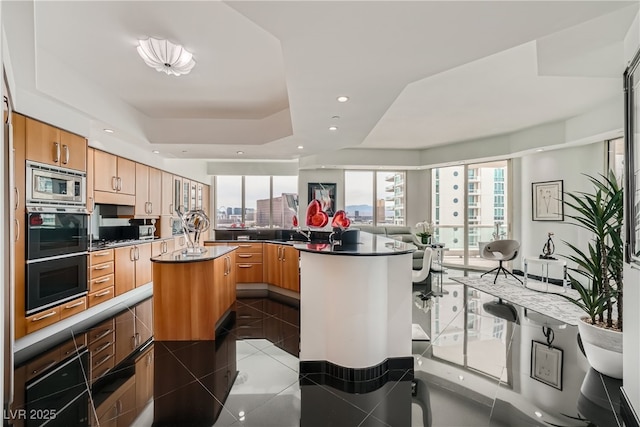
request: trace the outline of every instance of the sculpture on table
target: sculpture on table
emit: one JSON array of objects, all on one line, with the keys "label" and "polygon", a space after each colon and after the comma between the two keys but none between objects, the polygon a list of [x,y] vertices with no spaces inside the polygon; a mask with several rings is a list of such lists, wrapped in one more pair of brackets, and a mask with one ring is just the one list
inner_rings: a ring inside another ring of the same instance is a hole
[{"label": "sculpture on table", "polygon": [[181,252],[185,255],[192,255],[196,256],[206,252],[206,249],[200,246],[199,243],[201,233],[209,229],[210,225],[210,220],[202,209],[197,209],[186,212],[177,211],[181,220],[183,232],[187,241],[187,248]]},{"label": "sculpture on table", "polygon": [[544,245],[543,248],[541,256],[540,254],[540,259],[545,259],[554,260],[557,259],[551,255],[555,252],[555,246],[551,237],[555,234],[551,232],[548,232],[548,237],[547,241]]}]

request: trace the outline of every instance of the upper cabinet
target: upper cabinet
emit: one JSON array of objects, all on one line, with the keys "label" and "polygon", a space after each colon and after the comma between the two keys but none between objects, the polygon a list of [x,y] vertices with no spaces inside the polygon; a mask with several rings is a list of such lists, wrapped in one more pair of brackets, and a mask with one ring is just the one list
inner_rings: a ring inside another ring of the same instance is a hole
[{"label": "upper cabinet", "polygon": [[101,151],[96,150],[94,153],[94,196],[97,203],[117,204],[126,205],[135,205],[136,177],[136,163],[132,161]]},{"label": "upper cabinet", "polygon": [[174,179],[173,175],[167,172],[163,171],[161,173],[161,202],[160,215],[173,215],[175,212],[174,208],[175,204],[174,193]]},{"label": "upper cabinet", "polygon": [[160,170],[139,163],[135,163],[135,201],[136,199],[134,214],[136,216],[152,216],[157,217],[161,214],[162,196],[162,174]]},{"label": "upper cabinet", "polygon": [[30,118],[26,118],[26,159],[41,163],[83,171],[86,171],[87,146],[86,139],[82,137],[57,128]]}]

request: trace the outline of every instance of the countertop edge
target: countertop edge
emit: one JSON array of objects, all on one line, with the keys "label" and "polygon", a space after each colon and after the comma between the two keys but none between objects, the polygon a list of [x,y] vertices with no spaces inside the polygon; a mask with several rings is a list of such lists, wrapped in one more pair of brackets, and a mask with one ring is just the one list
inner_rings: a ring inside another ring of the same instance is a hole
[{"label": "countertop edge", "polygon": [[[155,263],[178,264],[202,262],[214,260],[235,250],[239,247],[236,246],[207,246],[207,254],[196,256],[182,257],[183,249],[175,251],[169,254],[164,254],[151,258],[150,261]],[[171,259],[171,257],[182,256],[178,259]]]}]

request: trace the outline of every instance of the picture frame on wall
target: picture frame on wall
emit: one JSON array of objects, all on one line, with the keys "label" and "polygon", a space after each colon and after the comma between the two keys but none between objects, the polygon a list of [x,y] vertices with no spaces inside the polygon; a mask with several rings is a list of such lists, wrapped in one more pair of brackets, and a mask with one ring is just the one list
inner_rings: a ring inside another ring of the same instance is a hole
[{"label": "picture frame on wall", "polygon": [[531,365],[530,376],[534,379],[557,389],[562,390],[563,358],[563,350],[555,347],[550,346],[545,343],[536,341],[532,341],[531,360]]},{"label": "picture frame on wall", "polygon": [[532,183],[532,221],[564,221],[563,185],[563,180],[557,180],[553,181],[537,182]]},{"label": "picture frame on wall", "polygon": [[308,183],[308,203],[315,199],[317,199],[320,203],[323,211],[329,216],[333,216],[335,212],[337,187],[336,183]]}]

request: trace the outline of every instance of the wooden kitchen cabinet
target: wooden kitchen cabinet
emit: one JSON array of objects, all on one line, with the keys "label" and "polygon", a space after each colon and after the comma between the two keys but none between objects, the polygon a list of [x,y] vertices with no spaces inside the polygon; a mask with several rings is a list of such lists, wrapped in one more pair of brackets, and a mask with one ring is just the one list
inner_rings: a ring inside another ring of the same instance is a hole
[{"label": "wooden kitchen cabinet", "polygon": [[135,202],[134,215],[138,217],[141,216],[150,216],[159,217],[162,206],[162,174],[160,170],[136,162],[135,167]]},{"label": "wooden kitchen cabinet", "polygon": [[174,179],[173,175],[167,172],[163,171],[161,173],[161,202],[160,215],[175,215],[174,202],[175,202],[174,193]]},{"label": "wooden kitchen cabinet", "polygon": [[236,252],[236,265],[237,283],[259,283],[263,282],[263,243],[258,243],[254,242],[250,243],[242,242],[238,242],[238,249]]},{"label": "wooden kitchen cabinet", "polygon": [[115,294],[120,295],[133,289],[151,282],[152,278],[151,251],[151,243],[145,243],[143,244],[134,245],[114,249],[115,257]]},{"label": "wooden kitchen cabinet", "polygon": [[101,427],[123,427],[130,426],[136,418],[136,404],[135,399],[136,395],[135,376],[132,376],[113,392],[100,406],[96,408],[97,421],[97,425]]},{"label": "wooden kitchen cabinet", "polygon": [[30,118],[26,118],[26,159],[54,166],[73,169],[82,171],[86,171],[87,143],[85,138],[57,128],[42,122]]},{"label": "wooden kitchen cabinet", "polygon": [[191,200],[191,181],[183,177],[181,181],[182,183],[182,197],[181,206],[184,210],[186,212],[192,209]]},{"label": "wooden kitchen cabinet", "polygon": [[14,210],[14,224],[12,236],[14,241],[14,268],[15,274],[14,303],[15,338],[20,338],[27,334],[27,325],[25,309],[25,299],[26,293],[25,288],[26,278],[25,257],[26,249],[25,245],[26,227],[25,203],[26,175],[25,163],[26,137],[26,117],[15,113],[11,115],[13,130],[13,138],[14,186],[11,203]]},{"label": "wooden kitchen cabinet", "polygon": [[118,315],[115,319],[115,364],[117,365],[125,359],[137,348],[152,337],[153,319],[153,303],[151,298],[144,301]]},{"label": "wooden kitchen cabinet", "polygon": [[299,267],[299,251],[291,246],[267,243],[264,249],[264,279],[267,283],[296,292],[300,292]]},{"label": "wooden kitchen cabinet", "polygon": [[102,151],[94,150],[94,195],[96,203],[117,204],[135,206],[135,195],[136,163],[132,161]]},{"label": "wooden kitchen cabinet", "polygon": [[154,355],[153,344],[151,344],[147,350],[136,359],[135,364],[136,394],[135,398],[136,404],[136,410],[139,415],[153,397],[154,377]]},{"label": "wooden kitchen cabinet", "polygon": [[213,225],[214,220],[210,217],[210,186],[208,185],[203,185],[202,194],[202,208],[207,216],[209,217],[212,225]]},{"label": "wooden kitchen cabinet", "polygon": [[151,257],[155,257],[166,253],[170,253],[174,251],[174,239],[167,239],[165,240],[158,240],[151,243]]},{"label": "wooden kitchen cabinet", "polygon": [[214,259],[214,294],[215,314],[216,318],[220,318],[225,313],[228,308],[232,306],[236,298],[236,285],[235,260],[235,251]]},{"label": "wooden kitchen cabinet", "polygon": [[94,157],[95,149],[91,148],[87,148],[87,165],[86,186],[87,198],[86,196],[87,206],[87,210],[90,214],[94,212],[95,206],[94,185],[95,167]]}]

